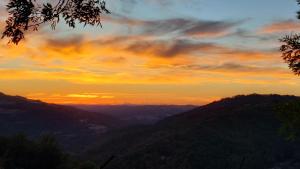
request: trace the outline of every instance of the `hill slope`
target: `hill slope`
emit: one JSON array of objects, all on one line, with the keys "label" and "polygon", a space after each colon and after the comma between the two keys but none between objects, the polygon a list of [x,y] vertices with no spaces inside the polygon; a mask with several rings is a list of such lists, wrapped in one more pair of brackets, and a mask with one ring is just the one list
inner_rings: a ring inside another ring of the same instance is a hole
[{"label": "hill slope", "polygon": [[42,134],[54,134],[67,148],[76,146],[81,147],[92,141],[95,137],[104,133],[109,129],[117,127],[116,125],[121,123],[118,119],[107,115],[85,111],[71,107],[44,103],[40,101],[31,100],[18,96],[10,96],[0,93],[0,135],[2,136],[13,135],[19,133],[23,133],[34,138]]},{"label": "hill slope", "polygon": [[247,96],[237,96],[233,98],[224,99],[166,119],[151,127],[140,128],[136,128],[111,135],[106,141],[99,142],[98,145],[90,149],[88,156],[100,161],[113,154],[118,157],[109,165],[113,169],[145,169],[219,169],[229,168],[236,169],[251,169],[270,168],[282,162],[291,161],[299,162],[299,142],[288,142],[278,135],[278,129],[280,125],[273,108],[279,103],[294,100],[299,100],[299,98],[291,96],[267,95],[251,95]]}]

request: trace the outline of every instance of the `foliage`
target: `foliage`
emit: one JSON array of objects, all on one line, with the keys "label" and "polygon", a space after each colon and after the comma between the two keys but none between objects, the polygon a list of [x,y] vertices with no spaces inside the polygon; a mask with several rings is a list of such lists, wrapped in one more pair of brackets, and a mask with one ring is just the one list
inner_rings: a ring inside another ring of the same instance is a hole
[{"label": "foliage", "polygon": [[81,23],[85,25],[92,25],[101,26],[101,15],[104,13],[111,13],[106,7],[105,1],[97,0],[58,0],[57,4],[45,3],[41,4],[36,1],[38,0],[10,0],[7,6],[9,16],[6,21],[6,26],[2,36],[2,38],[6,37],[10,38],[10,42],[17,44],[24,38],[24,32],[29,31],[36,31],[42,24],[46,23],[50,23],[52,29],[56,29],[55,28],[62,18],[70,28],[75,28],[76,23]]},{"label": "foliage", "polygon": [[288,62],[289,67],[296,75],[300,75],[300,34],[290,34],[292,35],[287,35],[279,40],[281,41],[279,42],[285,43],[281,46],[280,50],[282,53],[282,57],[287,64]]},{"label": "foliage", "polygon": [[[290,69],[297,75],[300,75],[300,34],[290,34],[292,35],[287,35],[280,39],[279,39],[282,44],[283,42],[283,45],[281,45],[280,50],[282,53],[282,57],[284,61],[288,64]],[[298,11],[297,14],[298,19],[300,19],[300,11]],[[300,0],[297,0],[298,5],[300,5]]]},{"label": "foliage", "polygon": [[282,126],[280,129],[280,133],[285,136],[288,140],[295,140],[300,133],[300,101],[291,101],[279,105],[278,107],[277,105],[277,110],[279,119],[282,121]]},{"label": "foliage", "polygon": [[47,135],[42,136],[41,138],[36,141],[29,140],[23,135],[18,135],[13,137],[7,138],[3,138],[5,137],[0,138],[0,168],[11,169],[15,169],[19,168],[26,169],[97,169],[95,163],[91,162],[79,161],[75,159],[69,155],[63,152],[60,148],[54,137]]},{"label": "foliage", "polygon": [[[282,120],[284,125],[281,129],[281,133],[285,133],[289,140],[295,139],[298,134],[300,130],[300,104],[296,102],[294,103],[287,103],[283,105],[279,108],[279,114]],[[291,35],[287,35],[280,39],[280,42],[283,43],[280,48],[281,53],[282,51],[282,56],[283,60],[287,63],[289,67],[296,75],[300,75],[300,34],[289,34]],[[297,15],[299,20],[300,18],[300,11],[298,11]],[[300,5],[300,0],[297,0],[298,5]]]}]

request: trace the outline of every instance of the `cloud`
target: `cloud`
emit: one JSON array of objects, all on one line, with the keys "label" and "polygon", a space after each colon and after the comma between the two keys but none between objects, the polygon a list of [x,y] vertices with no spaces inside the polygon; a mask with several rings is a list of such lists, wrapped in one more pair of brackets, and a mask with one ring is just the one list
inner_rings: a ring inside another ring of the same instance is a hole
[{"label": "cloud", "polygon": [[110,22],[120,24],[126,25],[131,27],[135,27],[140,34],[153,35],[163,35],[167,34],[176,33],[180,35],[196,37],[217,37],[222,36],[230,32],[231,29],[238,25],[242,24],[245,21],[235,21],[237,22],[229,21],[218,21],[202,20],[190,18],[175,18],[159,20],[143,20],[130,18],[122,15],[116,14],[111,14],[113,15],[106,16],[105,19]]},{"label": "cloud", "polygon": [[63,48],[72,46],[76,47],[80,47],[80,46],[84,41],[84,37],[81,35],[74,35],[70,38],[57,38],[53,39],[51,38],[46,40],[47,45],[52,47],[59,48]]},{"label": "cloud", "polygon": [[270,66],[272,67],[266,66],[247,65],[245,65],[237,63],[231,63],[227,62],[220,65],[207,65],[195,64],[182,66],[181,68],[189,70],[201,70],[212,71],[231,72],[237,72],[250,73],[248,72],[257,73],[278,73],[285,74],[290,73],[285,69],[281,68],[283,67],[278,67]]},{"label": "cloud", "polygon": [[113,65],[117,65],[122,64],[128,60],[126,58],[121,56],[113,57],[107,56],[109,57],[100,57],[99,60],[100,61],[107,64]]},{"label": "cloud", "polygon": [[223,56],[223,59],[253,60],[267,60],[274,59],[276,55],[281,56],[277,51],[269,51],[245,49],[235,48],[221,45],[216,43],[212,43],[202,42],[184,39],[178,39],[176,40],[143,40],[133,41],[127,44],[125,50],[134,54],[142,56],[143,55],[155,57],[170,58],[178,57],[197,56],[205,57],[210,56]]},{"label": "cloud", "polygon": [[258,31],[261,33],[273,33],[288,32],[299,31],[300,29],[300,23],[298,21],[290,20],[284,20],[286,21],[281,21],[272,23],[268,25],[266,25]]},{"label": "cloud", "polygon": [[[91,39],[78,35],[73,35],[68,38],[51,39],[45,39],[37,44],[34,44],[35,48],[32,48],[33,44],[23,43],[16,47],[11,47],[7,48],[4,44],[0,49],[3,56],[18,57],[22,56],[33,60],[37,64],[41,66],[50,66],[56,68],[65,68],[62,66],[86,65],[88,64],[97,67],[117,67],[121,66],[130,67],[125,65],[138,65],[145,64],[142,62],[152,62],[154,59],[156,64],[158,59],[162,64],[185,62],[189,62],[189,60],[195,60],[195,57],[204,60],[218,61],[223,60],[231,61],[250,62],[258,61],[265,62],[276,61],[280,60],[280,53],[276,51],[272,51],[253,49],[239,48],[235,46],[227,46],[214,42],[207,42],[183,38],[158,39],[153,37],[139,35],[123,36],[107,36]],[[156,67],[153,63],[151,67]]]},{"label": "cloud", "polygon": [[234,22],[216,21],[192,21],[194,22],[189,21],[185,21],[186,23],[186,28],[183,29],[182,34],[189,35],[187,36],[204,37],[215,37],[222,36],[228,33],[228,31],[232,29],[235,26],[241,23],[239,22]]},{"label": "cloud", "polygon": [[[70,57],[71,53],[75,53],[78,55],[85,53],[86,55],[90,55],[94,52],[96,53],[104,50],[106,51],[111,50],[113,55],[123,55],[114,51],[118,50],[120,52],[127,52],[126,55],[131,54],[142,56],[159,57],[168,58],[172,58],[177,56],[188,55],[192,54],[196,52],[200,53],[215,52],[223,52],[227,49],[219,45],[212,43],[197,42],[190,40],[185,39],[169,40],[160,40],[139,36],[121,36],[119,37],[102,38],[94,40],[85,40],[80,37],[75,37],[70,39],[58,40],[60,39],[53,40],[51,39],[47,40],[43,48],[47,51],[53,51],[49,53],[61,53]],[[108,56],[107,58],[101,60],[107,62],[119,62],[125,61],[124,57],[116,56],[108,60]],[[102,53],[103,56],[107,53]]]},{"label": "cloud", "polygon": [[143,23],[143,27],[142,29],[144,34],[158,34],[158,35],[175,32],[181,35],[199,37],[216,37],[221,36],[227,33],[230,29],[234,27],[237,23],[233,22],[217,21],[207,21],[203,20],[187,19],[176,18],[174,19],[161,20],[151,21],[146,21]]},{"label": "cloud", "polygon": [[[5,56],[20,58],[27,58],[26,67],[20,67],[16,65],[7,69],[0,70],[1,74],[1,79],[12,80],[20,79],[27,80],[37,79],[42,80],[60,80],[78,84],[120,84],[124,83],[131,84],[170,84],[183,83],[188,84],[209,81],[206,73],[213,82],[215,76],[231,76],[223,78],[234,78],[235,75],[239,74],[238,79],[245,75],[258,76],[273,76],[275,74],[288,77],[285,72],[281,72],[273,67],[278,65],[274,64],[274,57],[281,61],[279,55],[273,51],[268,51],[245,49],[241,49],[220,44],[189,39],[159,39],[147,36],[138,35],[136,36],[108,36],[90,39],[87,37],[73,35],[68,38],[54,39],[45,39],[34,47],[26,42],[17,47],[9,48],[1,47],[0,51]],[[261,65],[269,65],[264,67]]]},{"label": "cloud", "polygon": [[5,21],[8,15],[6,10],[3,6],[2,8],[0,3],[0,30],[1,36],[3,31],[4,31],[6,24],[6,22]]},{"label": "cloud", "polygon": [[71,94],[67,95],[67,97],[76,98],[98,98],[99,96],[98,95],[84,94]]},{"label": "cloud", "polygon": [[181,0],[114,0],[116,1],[112,1],[108,2],[108,5],[112,5],[119,4],[120,7],[123,12],[128,13],[132,12],[135,7],[140,4],[146,5],[147,6],[149,5],[162,8],[164,9],[172,7],[179,4],[181,7],[185,7],[189,9],[198,9],[203,6],[202,5],[201,1],[197,0],[190,0],[184,3],[183,4]]},{"label": "cloud", "polygon": [[116,97],[114,96],[110,96],[106,95],[108,96],[101,96],[102,99],[112,99]]},{"label": "cloud", "polygon": [[175,57],[181,55],[189,55],[195,52],[206,52],[212,50],[217,50],[218,46],[214,44],[210,43],[193,43],[192,41],[186,40],[175,40],[171,42],[163,41],[159,41],[153,40],[155,41],[139,41],[129,44],[126,48],[126,50],[131,52],[135,54],[140,54],[138,55],[145,54],[155,56],[168,58]]},{"label": "cloud", "polygon": [[0,20],[4,20],[4,17],[5,19],[8,15],[8,12],[7,12],[5,7],[3,5],[2,7],[0,3]]},{"label": "cloud", "polygon": [[[67,68],[71,70],[84,70],[96,73],[111,73],[121,71],[131,71],[140,67],[153,68],[172,68],[173,66],[184,65],[197,62],[215,62],[220,64],[226,61],[231,62],[241,62],[246,64],[250,63],[269,64],[275,64],[282,63],[279,52],[274,50],[270,51],[266,50],[250,49],[238,48],[234,46],[225,46],[221,44],[187,39],[161,40],[154,38],[139,36],[112,36],[92,39],[88,39],[79,37],[75,37],[70,39],[64,39],[61,43],[59,39],[57,43],[54,39],[47,41],[39,47],[42,52],[31,51],[30,48],[26,50],[25,49],[20,53],[25,53],[32,58],[35,62],[41,66],[57,70]],[[73,44],[74,39],[79,39]],[[85,65],[90,65],[87,67],[83,66]],[[34,56],[38,54],[41,56]],[[111,70],[108,72],[104,70]]]}]

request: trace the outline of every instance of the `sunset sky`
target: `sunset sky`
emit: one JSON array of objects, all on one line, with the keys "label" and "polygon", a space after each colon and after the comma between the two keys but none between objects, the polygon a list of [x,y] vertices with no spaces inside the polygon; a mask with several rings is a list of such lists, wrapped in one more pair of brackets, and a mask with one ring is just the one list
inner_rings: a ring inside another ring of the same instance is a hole
[{"label": "sunset sky", "polygon": [[[8,40],[4,39],[0,41],[0,91],[12,95],[19,95],[52,103],[114,104],[203,104],[221,98],[241,94],[259,93],[264,94],[276,93],[281,94],[300,95],[300,77],[293,75],[281,58],[278,49],[280,45],[278,39],[285,34],[300,32],[300,22],[296,18],[296,13],[299,8],[295,0],[194,0],[186,1],[178,0],[107,0],[107,6],[113,14],[103,16],[103,28],[97,27],[84,27],[79,24],[74,30],[61,23],[54,32],[46,25],[38,32],[26,34],[26,40],[21,42],[18,46],[7,44]],[[0,25],[2,31],[7,14],[4,8],[5,2],[0,1]]]}]

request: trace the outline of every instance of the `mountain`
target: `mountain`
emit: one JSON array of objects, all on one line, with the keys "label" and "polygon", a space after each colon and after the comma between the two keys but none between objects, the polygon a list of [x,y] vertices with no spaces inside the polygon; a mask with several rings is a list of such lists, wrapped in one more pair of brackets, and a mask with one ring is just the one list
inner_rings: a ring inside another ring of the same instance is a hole
[{"label": "mountain", "polygon": [[87,145],[100,135],[104,134],[111,129],[118,128],[122,123],[117,119],[108,115],[81,110],[73,107],[46,103],[39,101],[27,99],[19,96],[10,96],[0,93],[0,136],[7,136],[22,133],[34,138],[44,134],[52,134],[57,137],[60,142],[68,149],[74,148],[81,149]]},{"label": "mountain", "polygon": [[109,165],[108,169],[199,169],[248,169],[283,168],[279,166],[289,166],[284,169],[293,169],[300,168],[300,144],[299,140],[291,142],[280,136],[278,131],[281,125],[274,109],[277,105],[289,101],[300,101],[300,97],[290,96],[268,95],[260,95],[254,94],[246,96],[242,95],[217,101],[207,105],[196,108],[190,111],[173,116],[161,121],[153,126],[139,127],[119,131],[107,136],[105,140],[101,140],[90,148],[84,156],[97,161],[102,161],[112,155],[116,156],[115,160]]},{"label": "mountain", "polygon": [[72,106],[89,111],[96,112],[100,112],[103,114],[105,114],[116,117],[129,125],[148,124],[152,124],[157,122],[163,119],[192,109],[196,107],[195,106],[189,105],[72,105]]}]

